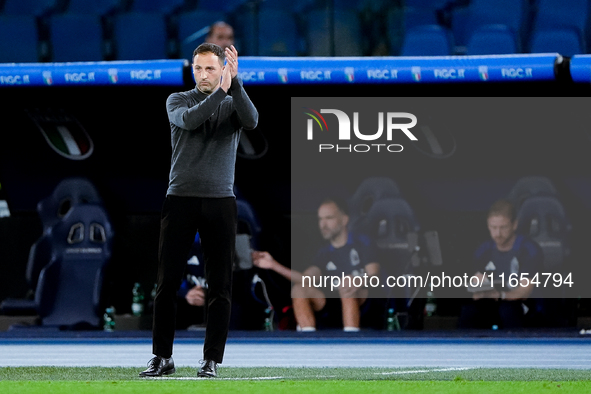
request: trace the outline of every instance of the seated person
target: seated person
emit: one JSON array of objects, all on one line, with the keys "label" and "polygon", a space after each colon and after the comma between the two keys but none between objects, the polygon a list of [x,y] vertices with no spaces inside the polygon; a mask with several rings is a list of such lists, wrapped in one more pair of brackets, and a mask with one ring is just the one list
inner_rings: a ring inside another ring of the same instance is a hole
[{"label": "seated person", "polygon": [[199,240],[199,234],[197,234],[188,259],[185,273],[185,277],[178,292],[177,313],[177,329],[186,329],[191,326],[202,325],[205,323],[205,304],[207,284],[204,273],[203,254],[202,256]]},{"label": "seated person", "polygon": [[318,284],[318,277],[330,275],[340,278],[344,275],[350,278],[367,274],[367,284],[370,277],[379,275],[379,265],[375,260],[376,253],[368,238],[352,234],[347,230],[348,218],[345,203],[334,197],[323,201],[318,210],[319,227],[322,237],[330,243],[318,251],[311,265],[302,272],[290,269],[278,263],[267,252],[253,252],[253,264],[260,268],[271,269],[295,283],[291,291],[294,313],[300,331],[316,331],[317,317],[326,318],[327,325],[342,325],[344,331],[359,331],[362,312],[373,309],[372,302],[368,297],[369,289],[355,286],[347,281],[331,292],[330,283],[325,286],[317,287],[310,286],[307,280],[303,282],[303,276],[315,277]]},{"label": "seated person", "polygon": [[[177,318],[176,329],[196,328],[205,325],[207,317],[204,306],[207,301],[207,284],[204,271],[204,262],[199,239],[199,233],[197,233],[189,255],[183,281],[177,294]],[[230,330],[253,330],[262,329],[264,324],[266,306],[257,301],[253,295],[252,283],[253,269],[239,269],[235,266],[233,274],[232,299],[232,310],[230,324]]]},{"label": "seated person", "polygon": [[[523,301],[530,296],[536,284],[530,283],[526,286],[510,286],[509,278],[511,274],[529,273],[528,279],[532,279],[542,265],[543,259],[543,252],[537,243],[528,237],[516,233],[517,226],[516,211],[512,203],[506,200],[499,200],[492,205],[488,212],[487,223],[491,239],[483,243],[476,251],[474,257],[474,264],[475,276],[480,278],[484,275],[488,280],[492,272],[494,288],[490,290],[473,293],[472,301],[463,306],[460,318],[460,328],[491,328],[494,324],[501,328],[514,328],[523,327],[525,315]],[[496,284],[500,274],[504,274],[504,288],[499,288]]]}]

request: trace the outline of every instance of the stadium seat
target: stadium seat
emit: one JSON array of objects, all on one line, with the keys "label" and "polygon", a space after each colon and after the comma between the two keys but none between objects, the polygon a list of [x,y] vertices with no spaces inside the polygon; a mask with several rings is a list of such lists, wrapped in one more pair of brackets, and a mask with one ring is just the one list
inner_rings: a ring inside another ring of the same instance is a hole
[{"label": "stadium seat", "polygon": [[[87,204],[93,204],[102,205],[102,200],[95,187],[88,179],[80,177],[72,177],[60,181],[50,195],[37,203],[37,211],[41,220],[43,231],[42,235],[30,248],[26,269],[25,277],[30,293],[34,293],[37,286],[40,273],[45,266],[51,261],[54,252],[50,240],[50,235],[54,226],[61,221],[70,210],[75,206]],[[35,300],[31,299],[9,299],[4,300],[0,306],[0,313],[12,315],[36,314]]]},{"label": "stadium seat", "polygon": [[[398,197],[396,198],[386,198],[375,202],[364,217],[351,226],[352,231],[369,237],[377,245],[377,260],[380,265],[380,271],[381,281],[388,277],[416,273],[421,262],[417,252],[419,241],[419,233],[421,229],[413,210],[405,199]],[[413,303],[416,289],[409,286],[403,287],[390,287],[386,289],[376,289],[373,297],[388,299],[386,303],[388,308],[393,308],[396,313],[408,313],[410,319],[414,319],[413,311],[419,303]]]},{"label": "stadium seat", "polygon": [[472,55],[512,54],[520,52],[518,43],[513,32],[505,25],[495,24],[497,25],[483,25],[474,31],[468,41],[466,55]]},{"label": "stadium seat", "polygon": [[[522,178],[515,184],[507,197],[517,208],[518,233],[525,234],[529,236],[538,243],[543,252],[544,258],[540,272],[559,273],[567,269],[568,259],[570,255],[570,233],[572,228],[565,212],[564,207],[552,182],[546,177],[535,176]],[[539,287],[534,289],[532,296],[526,303],[530,309],[529,317],[534,323],[549,326],[564,325],[569,313],[560,299],[565,297],[566,288],[544,287]]]},{"label": "stadium seat", "polygon": [[[437,15],[435,9],[427,7],[410,7],[406,6],[408,7],[404,7],[403,14],[403,19],[404,31],[407,31],[418,26],[429,25],[434,25],[438,23],[437,19]],[[392,8],[388,14],[395,12]]]},{"label": "stadium seat", "polygon": [[476,30],[484,25],[499,24],[505,25],[514,33],[517,38],[519,43],[523,40],[522,33],[524,28],[528,9],[526,0],[473,0],[470,4],[467,11],[468,13],[465,28],[464,26],[463,36],[454,37],[460,45],[465,45]]},{"label": "stadium seat", "polygon": [[514,206],[518,209],[527,198],[537,195],[548,195],[557,196],[557,191],[554,185],[549,178],[541,176],[527,176],[519,179],[512,188],[507,196],[507,199],[512,202]]},{"label": "stadium seat", "polygon": [[555,187],[549,178],[538,176],[532,176],[519,179],[508,194],[507,199],[513,203],[517,210],[518,232],[529,236],[538,242],[544,253],[544,268],[550,269],[560,266],[569,254],[568,239],[571,229],[571,225],[567,217],[562,203]]},{"label": "stadium seat", "polygon": [[296,56],[298,41],[296,22],[292,13],[279,10],[264,9],[259,12],[258,17],[259,21],[258,26],[258,56]]},{"label": "stadium seat", "polygon": [[103,34],[100,16],[91,14],[80,14],[67,13],[53,16],[50,22],[50,36],[52,52],[52,60],[56,62],[99,61],[103,61]]},{"label": "stadium seat", "polygon": [[93,183],[85,177],[71,177],[64,179],[58,183],[50,195],[38,203],[37,210],[42,222],[44,233],[49,232],[52,226],[59,222],[68,212],[74,205],[93,204],[103,204],[103,201]]},{"label": "stadium seat", "polygon": [[[378,253],[377,259],[380,264],[380,275],[383,279],[390,275],[397,276],[416,273],[420,272],[424,263],[434,266],[442,265],[441,252],[437,231],[423,231],[416,215],[409,203],[402,195],[398,186],[393,180],[387,177],[370,177],[363,180],[349,201],[349,225],[352,232],[367,236],[376,244]],[[406,314],[405,323],[415,327],[422,315],[424,302],[416,300],[418,288],[406,287],[390,288],[384,293],[375,292],[374,297],[384,297],[388,299],[386,304],[387,308],[394,308],[395,312]]]},{"label": "stadium seat", "polygon": [[[414,212],[406,200],[401,197],[380,199],[373,204],[366,215],[355,224],[354,231],[367,235],[376,243],[384,258],[380,259],[385,273],[389,275],[399,275],[408,273],[412,270],[413,256],[416,252],[415,248],[418,244],[418,238],[420,226]],[[414,261],[415,266],[419,261]]]},{"label": "stadium seat", "polygon": [[5,0],[3,10],[2,8],[2,13],[6,15],[20,15],[41,16],[56,8],[58,4],[58,0]]},{"label": "stadium seat", "polygon": [[406,32],[419,26],[428,25],[434,25],[438,24],[436,12],[433,8],[427,7],[422,7],[407,6],[403,7],[390,7],[385,10],[386,26],[386,33],[388,45],[388,54],[393,55],[399,55],[403,38]]},{"label": "stadium seat", "polygon": [[34,16],[20,15],[0,15],[0,63],[25,62],[37,62],[39,56],[38,49],[37,23]]},{"label": "stadium seat", "polygon": [[122,0],[104,0],[100,1],[90,0],[69,0],[66,11],[67,13],[80,14],[84,14],[105,15],[109,13],[120,6]]},{"label": "stadium seat", "polygon": [[192,55],[195,48],[203,42],[209,30],[208,29],[210,25],[217,21],[225,19],[225,13],[218,11],[207,11],[198,9],[190,12],[182,13],[178,16],[177,22],[178,26],[178,37],[180,45],[180,52],[181,58],[192,60]]},{"label": "stadium seat", "polygon": [[5,315],[36,315],[37,312],[35,300],[31,296],[33,295],[38,283],[38,279],[41,271],[49,262],[52,256],[52,251],[50,242],[47,234],[43,234],[30,248],[26,269],[25,276],[28,289],[28,293],[26,298],[19,299],[15,298],[5,298],[0,305],[0,314]]},{"label": "stadium seat", "polygon": [[517,214],[518,226],[518,232],[528,235],[538,243],[542,249],[544,254],[544,269],[549,270],[555,269],[561,265],[570,253],[567,240],[570,229],[570,225],[567,220],[564,208],[559,199],[555,196],[551,196],[535,195],[524,200],[519,209]]},{"label": "stadium seat", "polygon": [[31,248],[28,261],[26,275],[27,283],[32,291],[36,288],[37,283],[40,271],[49,263],[53,252],[48,239],[54,225],[60,222],[71,209],[75,206],[89,204],[103,205],[103,201],[94,185],[88,179],[81,177],[72,177],[60,181],[51,194],[37,204],[37,211],[41,220],[43,228],[43,234]]},{"label": "stadium seat", "polygon": [[224,1],[214,0],[199,0],[198,3],[197,9],[201,10],[216,11],[223,12],[227,13],[235,11],[239,6],[247,2],[249,0],[228,0]]},{"label": "stadium seat", "polygon": [[165,19],[162,14],[156,13],[139,13],[133,12],[116,16],[114,22],[114,41],[117,60],[146,60],[165,59],[168,57],[167,46],[167,31]]},{"label": "stadium seat", "polygon": [[405,34],[400,55],[403,56],[448,56],[453,54],[453,41],[450,33],[444,28],[438,25],[423,25],[408,30]]},{"label": "stadium seat", "polygon": [[589,14],[589,5],[587,0],[571,0],[567,2],[560,0],[537,0],[537,11],[535,15],[532,31],[535,31],[552,28],[571,28],[577,31],[580,36],[584,35],[587,21]]},{"label": "stadium seat", "polygon": [[[30,293],[34,293],[38,283],[39,276],[43,268],[47,266],[53,257],[54,252],[50,238],[53,227],[62,220],[73,207],[86,204],[102,205],[102,200],[95,187],[88,179],[80,177],[72,177],[60,181],[49,196],[37,203],[37,211],[41,220],[43,231],[42,235],[30,248],[26,269],[25,277]],[[0,306],[0,313],[12,315],[36,314],[36,305],[34,299],[14,299],[10,298],[4,300]]]},{"label": "stadium seat", "polygon": [[576,30],[569,28],[549,28],[534,31],[531,39],[530,52],[533,53],[550,53],[557,52],[564,56],[571,57],[576,54],[585,54],[584,45],[581,37]]},{"label": "stadium seat", "polygon": [[[572,228],[557,190],[549,178],[541,176],[530,176],[519,179],[508,194],[507,199],[513,203],[517,209],[518,233],[526,234],[539,244],[544,254],[543,267],[539,267],[541,272],[559,273],[568,270],[568,261],[570,254],[570,235]],[[567,324],[569,311],[569,307],[564,305],[566,289],[562,287],[542,287],[534,289],[530,300],[526,302],[531,311],[529,315],[533,323],[545,326],[558,326]]]},{"label": "stadium seat", "polygon": [[136,12],[149,13],[155,13],[170,14],[184,5],[184,0],[133,0],[132,11]]},{"label": "stadium seat", "polygon": [[450,0],[405,0],[404,3],[405,7],[426,8],[430,9],[435,10],[444,6]]},{"label": "stadium seat", "polygon": [[111,257],[113,231],[108,217],[103,207],[95,204],[75,205],[59,223],[54,226],[49,237],[54,251],[50,263],[42,269],[35,295],[35,300],[41,321],[43,326],[98,327],[102,324],[102,310],[101,299],[103,272]]},{"label": "stadium seat", "polygon": [[363,180],[349,200],[349,209],[350,222],[354,227],[354,223],[366,216],[373,205],[379,200],[389,198],[397,198],[401,197],[400,191],[396,183],[391,179],[387,177],[370,177]]},{"label": "stadium seat", "polygon": [[291,12],[296,10],[301,7],[306,5],[298,2],[294,2],[293,0],[275,0],[273,1],[263,1],[258,4],[259,10],[275,10],[287,12]]}]

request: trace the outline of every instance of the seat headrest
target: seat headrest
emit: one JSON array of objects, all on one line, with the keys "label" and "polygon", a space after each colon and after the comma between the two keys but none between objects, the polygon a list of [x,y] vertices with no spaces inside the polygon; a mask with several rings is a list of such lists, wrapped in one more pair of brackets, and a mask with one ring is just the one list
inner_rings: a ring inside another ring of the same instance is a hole
[{"label": "seat headrest", "polygon": [[56,186],[51,195],[40,201],[37,205],[37,210],[45,228],[53,225],[67,214],[74,205],[85,204],[102,204],[103,202],[96,188],[88,179],[80,177],[65,178]]},{"label": "seat headrest", "polygon": [[349,201],[351,217],[354,221],[359,217],[366,215],[369,211],[375,202],[385,198],[396,198],[402,196],[397,185],[392,179],[385,177],[371,177],[364,180],[359,186]]},{"label": "seat headrest", "polygon": [[393,237],[406,238],[406,234],[420,231],[420,225],[412,209],[406,200],[399,198],[387,198],[375,202],[366,215],[354,224],[354,230],[365,234],[371,237],[382,238]]}]

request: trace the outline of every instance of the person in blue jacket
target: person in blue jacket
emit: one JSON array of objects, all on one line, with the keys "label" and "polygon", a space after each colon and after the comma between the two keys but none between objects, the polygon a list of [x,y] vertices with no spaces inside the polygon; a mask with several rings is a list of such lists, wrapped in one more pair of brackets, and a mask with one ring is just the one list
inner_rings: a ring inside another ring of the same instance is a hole
[{"label": "person in blue jacket", "polygon": [[521,278],[521,274],[532,280],[543,264],[543,253],[539,245],[529,237],[516,233],[518,224],[516,216],[516,209],[509,200],[497,200],[489,209],[487,217],[487,224],[490,238],[478,247],[474,255],[473,268],[476,277],[490,281],[491,276],[493,288],[485,291],[477,291],[472,293],[473,301],[463,306],[460,318],[460,328],[491,328],[495,325],[499,328],[514,328],[523,327],[526,308],[523,302],[532,294],[535,284],[530,281],[509,280],[512,278]]}]

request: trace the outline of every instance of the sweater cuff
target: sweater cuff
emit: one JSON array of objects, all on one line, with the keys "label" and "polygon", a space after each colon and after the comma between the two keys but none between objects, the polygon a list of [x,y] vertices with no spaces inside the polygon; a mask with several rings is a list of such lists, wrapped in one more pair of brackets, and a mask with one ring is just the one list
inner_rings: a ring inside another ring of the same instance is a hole
[{"label": "sweater cuff", "polygon": [[216,95],[221,95],[221,97],[219,99],[218,106],[224,98],[229,94],[229,89],[226,93],[223,89],[219,88],[213,92],[210,96],[211,97],[216,98]]},{"label": "sweater cuff", "polygon": [[232,77],[231,85],[229,90],[231,91],[242,88],[243,84],[242,85],[242,80],[239,75],[236,75],[233,79]]}]

